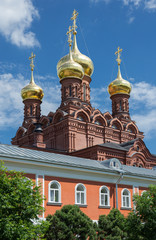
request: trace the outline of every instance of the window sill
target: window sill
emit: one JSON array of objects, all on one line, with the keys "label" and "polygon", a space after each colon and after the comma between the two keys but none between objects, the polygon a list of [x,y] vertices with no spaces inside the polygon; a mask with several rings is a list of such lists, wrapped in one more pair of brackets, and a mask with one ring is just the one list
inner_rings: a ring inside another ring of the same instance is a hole
[{"label": "window sill", "polygon": [[100,209],[110,209],[112,207],[108,206],[104,206],[100,205],[97,207]]},{"label": "window sill", "polygon": [[47,206],[62,206],[62,203],[51,202],[47,202]]},{"label": "window sill", "polygon": [[81,208],[87,208],[87,205],[85,204],[74,204],[80,207]]},{"label": "window sill", "polygon": [[124,210],[132,210],[132,208],[130,207],[122,207],[119,209]]}]

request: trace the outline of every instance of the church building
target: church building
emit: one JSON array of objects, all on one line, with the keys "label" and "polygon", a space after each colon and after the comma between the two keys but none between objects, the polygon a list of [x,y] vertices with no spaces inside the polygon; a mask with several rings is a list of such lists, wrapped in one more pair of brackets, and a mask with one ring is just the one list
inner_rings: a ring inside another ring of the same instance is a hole
[{"label": "church building", "polygon": [[58,209],[67,204],[78,204],[81,210],[94,220],[98,220],[99,215],[104,214],[108,214],[113,207],[118,208],[125,216],[130,212],[133,207],[133,194],[137,193],[141,195],[147,189],[150,184],[156,184],[156,155],[151,154],[143,141],[144,135],[138,128],[134,120],[131,119],[129,108],[129,101],[131,90],[131,84],[126,80],[122,78],[120,67],[121,63],[121,54],[122,50],[118,47],[116,52],[118,69],[117,74],[117,78],[109,84],[108,90],[112,104],[112,112],[103,113],[98,109],[93,108],[90,101],[90,89],[91,77],[94,70],[94,66],[92,60],[79,51],[76,38],[77,32],[76,22],[78,14],[74,9],[71,20],[73,21],[72,27],[70,26],[68,32],[69,53],[61,58],[57,64],[57,73],[60,80],[61,88],[61,102],[59,107],[55,112],[51,112],[46,116],[41,115],[41,105],[44,94],[42,88],[36,84],[33,76],[35,55],[32,53],[30,58],[31,64],[31,78],[30,83],[21,90],[21,94],[24,106],[24,115],[23,122],[17,131],[15,136],[12,140],[12,146],[0,144],[0,159],[3,160],[8,169],[14,169],[18,171],[24,171],[29,178],[42,186],[42,193],[47,199],[42,201],[45,211],[42,217],[44,218],[49,214],[53,214]]}]

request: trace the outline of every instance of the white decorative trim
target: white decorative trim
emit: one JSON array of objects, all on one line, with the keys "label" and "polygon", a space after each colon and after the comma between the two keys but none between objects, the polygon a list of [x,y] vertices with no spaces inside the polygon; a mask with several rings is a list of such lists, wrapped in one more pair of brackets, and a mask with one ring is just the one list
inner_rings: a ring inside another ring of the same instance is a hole
[{"label": "white decorative trim", "polygon": [[[99,192],[99,205],[102,206],[108,206],[109,208],[110,204],[110,192],[108,188],[108,187],[103,185],[103,186],[100,187]],[[106,205],[101,203],[101,195],[107,195],[108,199],[108,204]],[[103,189],[106,189],[107,193],[105,194],[101,193],[102,188]]]},{"label": "white decorative trim", "polygon": [[[75,204],[80,205],[86,205],[87,201],[86,196],[87,196],[86,192],[86,188],[84,184],[80,183],[78,183],[77,185],[76,183],[75,190]],[[77,188],[80,184],[84,189],[84,203],[78,203],[77,200]]]},{"label": "white decorative trim", "polygon": [[38,186],[38,174],[36,174],[36,186]]},{"label": "white decorative trim", "polygon": [[[24,171],[26,173],[30,173],[38,175],[43,175],[43,171],[45,176],[60,177],[64,178],[77,179],[87,180],[92,181],[109,183],[113,183],[115,184],[118,179],[119,174],[112,172],[100,171],[80,168],[76,168],[72,167],[68,168],[64,166],[64,168],[61,167],[63,166],[58,166],[50,164],[41,165],[40,163],[36,164],[32,164],[32,162],[28,162],[22,161],[23,162],[17,161],[9,161],[5,159],[4,163],[8,170]],[[144,187],[148,188],[150,184],[156,184],[156,178],[145,177],[128,175],[124,175],[124,179],[121,180],[120,184],[132,186],[134,185],[140,187]]]},{"label": "white decorative trim", "polygon": [[141,197],[143,194],[144,193],[148,191],[145,190],[144,189],[141,193]]},{"label": "white decorative trim", "polygon": [[[43,174],[43,209],[44,207],[45,200],[44,199],[45,191],[45,184],[44,186],[45,182],[45,176]],[[44,210],[43,212],[43,220],[44,218]]]},{"label": "white decorative trim", "polygon": [[[53,181],[49,182],[48,187],[48,202],[51,203],[61,203],[61,184],[57,181],[55,180],[51,180]],[[51,185],[52,184],[55,183],[56,183],[58,187],[58,199],[59,197],[58,202],[55,201],[51,201],[50,197]]]},{"label": "white decorative trim", "polygon": [[[131,196],[130,192],[127,188],[123,188],[125,189],[122,189],[121,194],[121,207],[124,208],[129,208],[127,209],[131,208]],[[123,195],[124,197],[123,193],[125,190],[128,191],[129,202],[129,206],[123,206]]]}]

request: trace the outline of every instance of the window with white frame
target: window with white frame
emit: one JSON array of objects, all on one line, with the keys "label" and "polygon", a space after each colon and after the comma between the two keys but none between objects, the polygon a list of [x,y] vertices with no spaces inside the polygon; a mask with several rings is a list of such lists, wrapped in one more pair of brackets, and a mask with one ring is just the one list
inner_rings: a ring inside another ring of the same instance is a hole
[{"label": "window with white frame", "polygon": [[77,184],[75,190],[75,203],[78,204],[86,204],[86,189],[84,185],[82,184]]},{"label": "window with white frame", "polygon": [[60,183],[56,181],[53,181],[49,183],[49,202],[56,203],[60,203],[61,201],[61,188]]},{"label": "window with white frame", "polygon": [[144,190],[141,192],[141,196],[148,191]]},{"label": "window with white frame", "polygon": [[128,189],[123,189],[122,192],[122,207],[129,208],[131,207],[131,203],[130,192]]},{"label": "window with white frame", "polygon": [[106,186],[102,186],[100,189],[100,206],[109,206],[110,205],[109,200],[109,190]]}]

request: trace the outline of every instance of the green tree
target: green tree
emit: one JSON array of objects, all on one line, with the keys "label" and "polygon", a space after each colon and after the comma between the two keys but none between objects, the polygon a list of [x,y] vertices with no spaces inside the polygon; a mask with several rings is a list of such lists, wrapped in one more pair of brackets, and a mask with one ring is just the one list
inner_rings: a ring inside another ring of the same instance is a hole
[{"label": "green tree", "polygon": [[55,214],[53,215],[48,215],[47,219],[45,220],[49,222],[49,227],[46,232],[45,237],[45,239],[50,240],[75,240],[77,239],[86,240],[88,236],[90,240],[95,240],[96,238],[96,233],[92,220],[88,217],[80,210],[78,206],[74,205],[65,205],[61,210],[57,210]]},{"label": "green tree", "polygon": [[42,213],[43,209],[41,206],[42,202],[42,196],[41,198],[39,187],[35,186],[31,180],[25,177],[23,173],[18,172],[14,171],[8,171],[3,167],[0,162],[0,239],[5,240],[14,240],[23,239],[21,240],[37,239],[39,231],[39,226],[33,223],[38,220],[38,215]]},{"label": "green tree", "polygon": [[142,196],[135,195],[134,198],[135,209],[129,215],[127,219],[127,229],[128,235],[127,239],[130,240],[156,240],[156,187],[155,185],[151,185],[148,191],[144,192]]},{"label": "green tree", "polygon": [[122,215],[118,209],[112,209],[108,215],[100,215],[98,223],[98,239],[101,240],[105,239],[106,240],[120,240],[125,239],[126,235],[127,235],[125,231],[125,224],[126,220],[123,215]]}]

